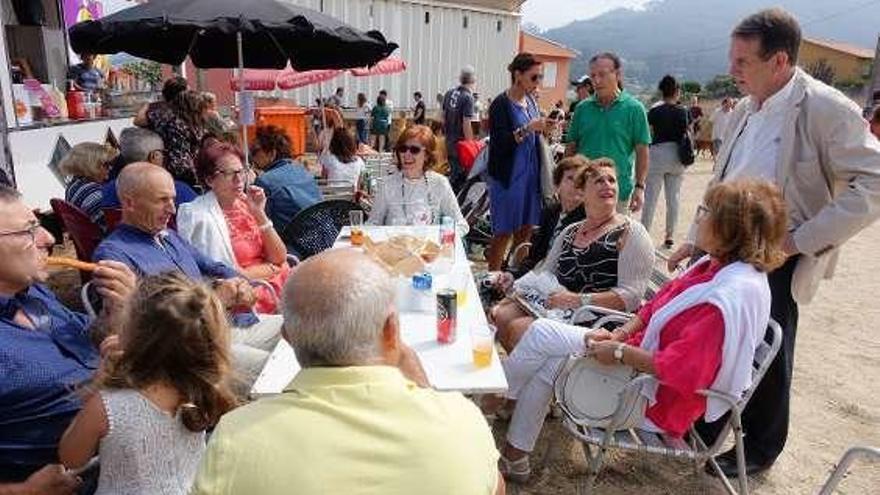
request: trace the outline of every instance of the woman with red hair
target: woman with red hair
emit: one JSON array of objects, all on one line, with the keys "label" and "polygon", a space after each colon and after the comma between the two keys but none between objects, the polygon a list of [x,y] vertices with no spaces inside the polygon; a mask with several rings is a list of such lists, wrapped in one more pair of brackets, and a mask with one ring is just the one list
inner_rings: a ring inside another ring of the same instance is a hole
[{"label": "woman with red hair", "polygon": [[[210,189],[208,193],[185,205],[181,205],[177,218],[178,233],[208,257],[225,263],[235,268],[248,278],[268,281],[279,294],[291,269],[286,261],[287,253],[284,243],[276,232],[265,211],[267,198],[262,188],[253,185],[246,187],[248,171],[243,165],[241,151],[231,144],[210,138],[204,142],[196,161],[196,173],[200,181]],[[259,313],[273,313],[277,311],[275,298],[267,291],[260,290],[255,310]]]},{"label": "woman with red hair", "polygon": [[427,126],[415,125],[405,129],[398,138],[395,150],[398,172],[386,177],[378,188],[368,223],[376,225],[424,225],[440,223],[443,216],[451,217],[455,222],[458,233],[462,236],[468,232],[468,225],[460,211],[454,192],[446,177],[430,170],[436,162],[437,141],[432,131]]}]

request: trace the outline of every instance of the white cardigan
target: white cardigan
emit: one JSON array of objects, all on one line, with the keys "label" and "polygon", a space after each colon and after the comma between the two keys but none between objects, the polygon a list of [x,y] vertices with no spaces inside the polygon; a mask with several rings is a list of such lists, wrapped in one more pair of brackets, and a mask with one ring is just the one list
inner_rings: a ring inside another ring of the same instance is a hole
[{"label": "white cardigan", "polygon": [[214,193],[210,191],[190,202],[180,205],[177,217],[177,230],[179,235],[188,241],[206,256],[214,260],[223,262],[232,267],[239,269],[232,247],[230,235],[226,220]]},{"label": "white cardigan", "polygon": [[[640,347],[651,352],[658,350],[661,330],[673,317],[694,306],[705,303],[711,304],[721,311],[724,323],[724,334],[720,369],[710,389],[740,397],[751,385],[752,364],[758,343],[764,338],[770,317],[771,294],[766,274],[758,271],[751,265],[741,262],[734,262],[722,268],[710,281],[689,287],[666,304],[653,315],[648,326]],[[709,423],[718,419],[729,409],[726,402],[708,397],[705,418]],[[658,382],[643,387],[642,393],[654,404]],[[706,256],[687,270],[710,262],[710,257]]]}]

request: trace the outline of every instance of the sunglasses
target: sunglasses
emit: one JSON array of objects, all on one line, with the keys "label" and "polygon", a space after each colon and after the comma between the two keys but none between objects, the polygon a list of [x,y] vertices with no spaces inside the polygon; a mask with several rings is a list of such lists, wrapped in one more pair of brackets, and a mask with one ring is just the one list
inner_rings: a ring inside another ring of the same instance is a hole
[{"label": "sunglasses", "polygon": [[396,148],[397,153],[402,154],[408,152],[413,155],[417,155],[421,153],[425,148],[418,146],[413,146],[401,145]]},{"label": "sunglasses", "polygon": [[535,74],[530,78],[532,82],[536,82],[541,81],[543,80],[544,76],[543,74]]}]

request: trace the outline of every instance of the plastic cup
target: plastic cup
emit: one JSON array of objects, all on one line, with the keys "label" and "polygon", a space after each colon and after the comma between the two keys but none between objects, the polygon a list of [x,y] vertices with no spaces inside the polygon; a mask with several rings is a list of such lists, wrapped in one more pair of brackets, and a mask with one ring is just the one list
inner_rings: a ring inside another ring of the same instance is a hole
[{"label": "plastic cup", "polygon": [[359,246],[363,244],[364,235],[363,228],[364,220],[363,215],[363,211],[357,210],[349,211],[350,235],[350,241],[352,246]]},{"label": "plastic cup", "polygon": [[488,367],[491,363],[494,347],[495,329],[489,325],[473,325],[470,330],[472,345],[472,353],[474,365],[478,368]]}]

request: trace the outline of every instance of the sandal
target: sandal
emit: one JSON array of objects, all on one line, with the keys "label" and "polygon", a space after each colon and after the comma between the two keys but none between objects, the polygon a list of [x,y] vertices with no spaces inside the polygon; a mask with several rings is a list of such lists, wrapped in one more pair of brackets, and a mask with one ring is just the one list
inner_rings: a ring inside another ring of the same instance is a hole
[{"label": "sandal", "polygon": [[531,474],[531,471],[528,454],[514,461],[508,459],[501,455],[499,459],[499,471],[505,479],[514,483],[523,484],[527,482]]}]

